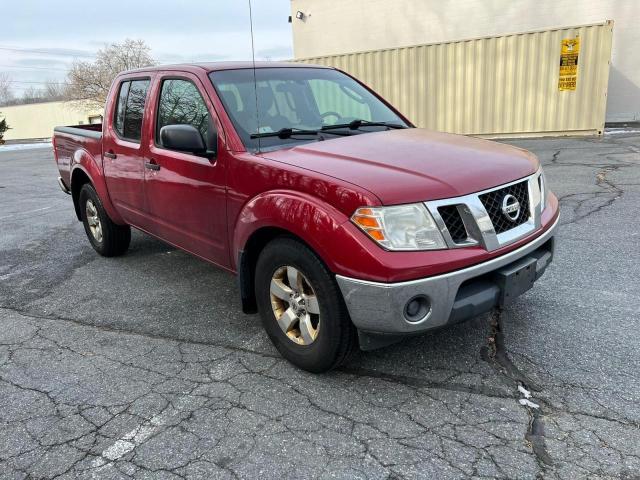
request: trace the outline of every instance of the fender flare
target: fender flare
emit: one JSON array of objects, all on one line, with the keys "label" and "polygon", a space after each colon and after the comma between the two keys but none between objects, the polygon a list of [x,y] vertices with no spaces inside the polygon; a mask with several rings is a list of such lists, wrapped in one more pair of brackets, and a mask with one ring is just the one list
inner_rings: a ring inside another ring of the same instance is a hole
[{"label": "fender flare", "polygon": [[[106,212],[113,222],[117,224],[124,224],[126,223],[118,213],[112,203],[108,191],[101,165],[99,165],[94,156],[85,150],[77,150],[74,154],[71,160],[70,179],[70,189],[74,192],[74,177],[79,169],[89,180],[95,189]],[[74,202],[78,219],[80,219],[79,211],[79,207],[77,203],[78,198],[74,196]]]},{"label": "fender flare", "polygon": [[260,241],[257,249],[248,244],[255,236],[266,231],[272,233],[266,238],[273,238],[273,234],[289,234],[299,239],[318,255],[331,272],[337,270],[336,257],[333,253],[339,248],[347,233],[343,226],[348,221],[348,217],[327,203],[321,202],[314,196],[291,190],[277,190],[259,194],[246,203],[236,218],[231,243],[231,259],[237,273],[243,313],[256,313],[257,309],[254,287],[254,268],[259,252],[266,242]]},{"label": "fender flare", "polygon": [[341,230],[341,225],[348,221],[348,217],[330,205],[323,202],[318,201],[317,197],[296,191],[286,190],[276,190],[260,194],[248,201],[237,216],[233,230],[232,249],[232,262],[237,262],[238,254],[245,250],[248,241],[255,232],[264,228],[276,228],[287,232],[302,239],[325,263],[332,271],[335,267],[334,260],[331,254],[334,244],[331,240],[331,234]]}]

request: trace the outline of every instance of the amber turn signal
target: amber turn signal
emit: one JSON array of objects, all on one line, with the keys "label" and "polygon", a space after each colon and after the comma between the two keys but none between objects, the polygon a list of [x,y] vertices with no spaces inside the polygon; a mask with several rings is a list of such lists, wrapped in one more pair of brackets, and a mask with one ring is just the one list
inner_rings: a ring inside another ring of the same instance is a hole
[{"label": "amber turn signal", "polygon": [[386,240],[380,220],[370,208],[361,208],[356,211],[352,217],[352,221],[373,239],[379,242]]}]

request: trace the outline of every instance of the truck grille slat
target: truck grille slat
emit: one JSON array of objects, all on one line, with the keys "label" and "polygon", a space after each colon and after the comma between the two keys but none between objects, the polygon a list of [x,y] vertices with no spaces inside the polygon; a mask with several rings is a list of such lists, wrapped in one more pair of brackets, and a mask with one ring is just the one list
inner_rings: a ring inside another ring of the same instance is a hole
[{"label": "truck grille slat", "polygon": [[464,241],[468,238],[468,235],[462,219],[459,213],[457,205],[449,205],[447,206],[439,207],[439,212],[451,236],[452,240],[456,243],[460,243]]}]

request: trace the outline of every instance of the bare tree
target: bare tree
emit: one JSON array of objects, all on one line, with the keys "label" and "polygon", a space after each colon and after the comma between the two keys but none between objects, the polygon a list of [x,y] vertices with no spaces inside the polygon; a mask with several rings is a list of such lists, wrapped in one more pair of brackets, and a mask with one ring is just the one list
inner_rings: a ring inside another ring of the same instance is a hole
[{"label": "bare tree", "polygon": [[122,43],[114,43],[98,51],[95,61],[75,61],[68,74],[67,80],[66,97],[70,100],[78,101],[84,103],[88,106],[100,108],[104,107],[110,86],[116,75],[121,71],[155,65],[155,61],[151,56],[149,46],[142,40],[127,39]]},{"label": "bare tree", "polygon": [[43,97],[47,100],[60,100],[65,98],[65,88],[63,83],[57,82],[52,80],[48,80],[45,84],[43,91]]},{"label": "bare tree", "polygon": [[11,79],[9,75],[5,73],[0,73],[0,105],[6,105],[10,103],[14,98],[12,87],[12,83]]},{"label": "bare tree", "polygon": [[45,100],[45,94],[44,90],[40,89],[31,86],[26,89],[23,92],[21,100],[17,103],[24,104],[28,104],[41,102]]}]

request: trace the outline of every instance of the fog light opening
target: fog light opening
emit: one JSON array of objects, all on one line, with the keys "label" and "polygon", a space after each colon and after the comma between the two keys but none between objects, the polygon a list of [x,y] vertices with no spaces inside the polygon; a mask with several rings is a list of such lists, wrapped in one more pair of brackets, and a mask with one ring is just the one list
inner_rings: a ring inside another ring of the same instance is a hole
[{"label": "fog light opening", "polygon": [[405,305],[404,310],[404,315],[406,320],[414,323],[423,320],[427,316],[429,312],[431,307],[429,299],[423,295],[413,296]]}]

